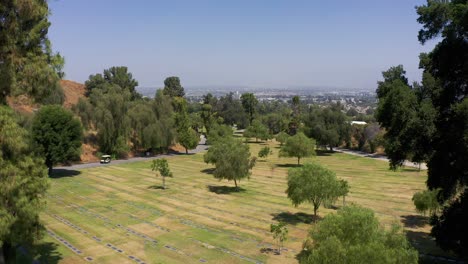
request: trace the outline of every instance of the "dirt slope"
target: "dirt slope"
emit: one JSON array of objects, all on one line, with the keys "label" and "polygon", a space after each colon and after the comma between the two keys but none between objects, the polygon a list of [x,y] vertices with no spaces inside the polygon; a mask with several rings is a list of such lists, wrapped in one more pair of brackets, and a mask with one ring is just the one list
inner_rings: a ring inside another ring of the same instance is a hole
[{"label": "dirt slope", "polygon": [[61,80],[60,83],[65,95],[64,107],[69,109],[71,106],[76,104],[80,98],[85,96],[85,85],[80,83],[68,80]]}]

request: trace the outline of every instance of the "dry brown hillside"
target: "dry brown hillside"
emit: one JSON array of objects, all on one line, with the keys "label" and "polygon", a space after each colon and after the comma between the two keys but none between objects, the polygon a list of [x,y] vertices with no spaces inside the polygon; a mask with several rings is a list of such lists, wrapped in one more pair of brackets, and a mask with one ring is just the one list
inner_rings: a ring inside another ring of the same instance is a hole
[{"label": "dry brown hillside", "polygon": [[68,80],[61,80],[60,83],[65,95],[64,107],[69,108],[77,103],[80,97],[84,97],[85,95],[85,85],[83,84]]}]

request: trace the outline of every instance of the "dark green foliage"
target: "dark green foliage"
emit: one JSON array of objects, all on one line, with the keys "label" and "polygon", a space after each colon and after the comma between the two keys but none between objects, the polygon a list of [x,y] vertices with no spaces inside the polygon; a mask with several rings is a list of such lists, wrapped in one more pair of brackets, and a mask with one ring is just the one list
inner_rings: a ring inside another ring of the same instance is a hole
[{"label": "dark green foliage", "polygon": [[173,97],[184,97],[185,93],[184,89],[181,85],[179,77],[178,77],[172,76],[174,77],[167,77],[164,81],[164,86],[163,93],[168,96],[172,98]]},{"label": "dark green foliage", "polygon": [[17,246],[31,244],[38,241],[43,235],[44,228],[39,218],[39,214],[45,207],[45,203],[44,196],[49,185],[47,175],[47,169],[44,165],[44,160],[33,155],[34,151],[28,142],[28,138],[27,131],[17,125],[13,112],[7,107],[0,106],[0,184],[1,188],[0,195],[0,243],[6,263],[15,263],[15,254]]},{"label": "dark green foliage", "polygon": [[438,201],[438,197],[440,193],[441,189],[435,189],[433,190],[427,190],[419,192],[414,194],[412,199],[416,208],[416,210],[424,215],[426,215],[429,211],[429,215],[432,215],[436,213],[440,207],[440,205]]},{"label": "dark green foliage", "polygon": [[467,241],[468,231],[468,227],[466,223],[468,223],[468,189],[465,189],[460,196],[451,203],[443,207],[442,212],[439,216],[434,216],[431,220],[432,227],[431,235],[435,237],[438,244],[444,249],[449,251],[453,251],[465,259],[468,259],[468,245]]},{"label": "dark green foliage", "polygon": [[356,206],[347,206],[340,210],[335,214],[329,214],[312,229],[310,233],[310,238],[304,244],[304,254],[300,262],[303,263],[347,263],[418,263],[418,252],[411,247],[404,234],[401,227],[395,225],[391,229],[387,231],[380,226],[377,218],[374,214],[372,210]]},{"label": "dark green foliage", "polygon": [[[419,163],[427,161],[432,151],[432,147],[431,143],[435,132],[435,121],[437,114],[430,100],[417,95],[417,91],[422,89],[419,84],[415,84],[416,90],[403,81],[406,80],[405,73],[402,66],[391,68],[387,71],[383,73],[384,77],[384,81],[379,82],[379,86],[376,92],[382,97],[379,97],[379,104],[376,113],[376,117],[382,127],[386,128],[386,132],[384,136],[386,153],[390,160],[390,168],[395,169],[403,164],[406,159]],[[393,79],[387,77],[391,75]],[[417,100],[422,98],[422,102]]]},{"label": "dark green foliage", "polygon": [[97,88],[100,89],[104,87],[103,85],[107,84],[119,86],[123,90],[129,92],[132,100],[142,97],[136,92],[135,88],[138,86],[138,82],[133,78],[132,73],[128,72],[128,68],[124,66],[120,66],[118,67],[113,67],[104,70],[103,74],[91,75],[85,83],[86,88],[88,96],[90,95],[93,90]]},{"label": "dark green foliage", "polygon": [[166,189],[165,180],[166,177],[173,177],[173,175],[171,171],[170,170],[168,163],[166,159],[162,158],[163,159],[156,159],[152,160],[151,168],[153,172],[154,171],[158,172],[159,174],[162,178],[163,185],[162,188],[165,189]]},{"label": "dark green foliage", "polygon": [[104,84],[104,86],[98,89],[94,89],[90,96],[90,101],[93,106],[94,104],[94,116],[96,128],[98,132],[97,137],[100,151],[106,154],[114,154],[120,157],[125,157],[129,149],[127,142],[130,132],[130,120],[128,116],[129,103],[131,96],[130,92],[115,85]]},{"label": "dark green foliage", "polygon": [[309,157],[315,155],[315,140],[309,138],[302,133],[297,133],[297,134],[287,139],[285,145],[281,147],[279,154],[280,157],[298,157],[298,164],[300,164],[300,159],[305,157]]},{"label": "dark green foliage", "polygon": [[238,187],[237,182],[245,178],[249,178],[251,174],[251,170],[255,164],[256,158],[250,158],[249,146],[240,142],[242,141],[229,138],[217,141],[214,145],[210,147],[204,157],[204,161],[215,165],[215,169],[213,174],[215,178],[220,180],[225,179],[234,181],[236,188]]},{"label": "dark green foliage", "polygon": [[268,130],[260,121],[256,120],[254,120],[250,126],[245,130],[244,135],[247,139],[250,138],[254,137],[258,143],[258,139],[265,140],[267,140],[272,137],[271,136],[268,132]]},{"label": "dark green foliage", "polygon": [[273,239],[278,241],[278,254],[281,254],[281,250],[285,241],[287,240],[288,230],[285,222],[280,222],[277,224],[271,224],[270,227],[270,232],[272,233],[273,237]]},{"label": "dark green foliage", "polygon": [[266,158],[273,153],[271,149],[267,146],[266,146],[262,148],[261,149],[258,154],[259,157],[262,158]]},{"label": "dark green foliage", "polygon": [[315,163],[307,163],[299,168],[293,168],[288,171],[288,187],[286,191],[288,198],[292,200],[293,205],[297,206],[300,204],[307,202],[313,204],[314,214],[317,217],[317,212],[321,204],[327,200],[331,200],[336,199],[339,195],[339,191],[341,186],[339,181],[338,181],[334,172]]},{"label": "dark green foliage", "polygon": [[230,126],[224,125],[215,124],[210,131],[209,135],[208,133],[207,144],[214,145],[217,141],[228,138],[232,138],[233,134],[233,130]]},{"label": "dark green foliage", "polygon": [[51,173],[52,167],[59,163],[66,163],[75,160],[79,160],[81,151],[82,129],[80,121],[74,118],[71,112],[57,105],[51,106],[42,106],[34,118],[32,129],[32,137],[35,144],[37,153],[45,158],[45,163]]},{"label": "dark green foliage", "polygon": [[243,107],[240,100],[234,97],[233,92],[221,97],[217,102],[214,108],[215,112],[217,112],[218,116],[222,118],[224,124],[232,126],[236,124],[239,129],[246,128],[249,124],[249,118],[248,114],[244,111],[240,111]]},{"label": "dark green foliage", "polygon": [[258,101],[253,93],[245,93],[241,95],[241,98],[242,106],[244,110],[248,115],[249,119],[249,124],[252,124],[253,118],[254,120],[254,115],[256,111],[256,107],[258,103]]},{"label": "dark green foliage", "polygon": [[338,104],[323,109],[319,108],[311,108],[305,120],[306,130],[308,135],[313,138],[316,139],[318,144],[324,146],[328,146],[330,150],[334,147],[345,141],[349,141],[350,133],[351,129],[344,113],[341,112],[342,106]]},{"label": "dark green foliage", "polygon": [[26,94],[38,102],[45,100],[49,103],[58,101],[56,85],[59,79],[63,77],[62,69],[64,64],[63,58],[58,54],[54,54],[51,49],[51,45],[47,35],[50,24],[48,20],[49,10],[47,1],[38,0],[24,1],[5,0],[0,2],[0,104],[6,104],[6,97],[10,95]]}]

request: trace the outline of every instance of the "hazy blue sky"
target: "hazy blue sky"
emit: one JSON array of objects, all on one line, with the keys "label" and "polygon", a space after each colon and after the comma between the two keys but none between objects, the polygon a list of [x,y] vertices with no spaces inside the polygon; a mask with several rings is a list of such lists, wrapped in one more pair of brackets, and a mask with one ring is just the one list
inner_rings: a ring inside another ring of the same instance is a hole
[{"label": "hazy blue sky", "polygon": [[425,2],[421,0],[390,0],[386,1],[364,0],[291,1],[257,0],[208,1],[204,0],[170,1],[116,0],[55,0],[49,2],[52,13],[50,19],[52,23],[49,33],[54,49],[66,57],[66,79],[84,82],[89,76],[111,66],[127,65],[141,86],[162,86],[165,76],[180,76],[183,86],[215,86],[236,85],[262,87],[325,86],[333,87],[374,89],[382,71],[393,65],[404,64],[410,80],[419,80],[418,57],[420,52],[430,50],[434,44],[419,45],[416,32],[420,29],[414,7]]}]

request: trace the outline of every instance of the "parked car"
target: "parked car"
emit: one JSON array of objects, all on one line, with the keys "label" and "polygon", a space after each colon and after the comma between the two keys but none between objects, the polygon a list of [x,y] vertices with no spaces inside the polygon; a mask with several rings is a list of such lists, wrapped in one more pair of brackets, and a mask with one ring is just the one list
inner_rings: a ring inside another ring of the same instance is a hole
[{"label": "parked car", "polygon": [[101,158],[100,163],[104,163],[106,164],[111,162],[111,156],[109,155],[102,155]]}]

